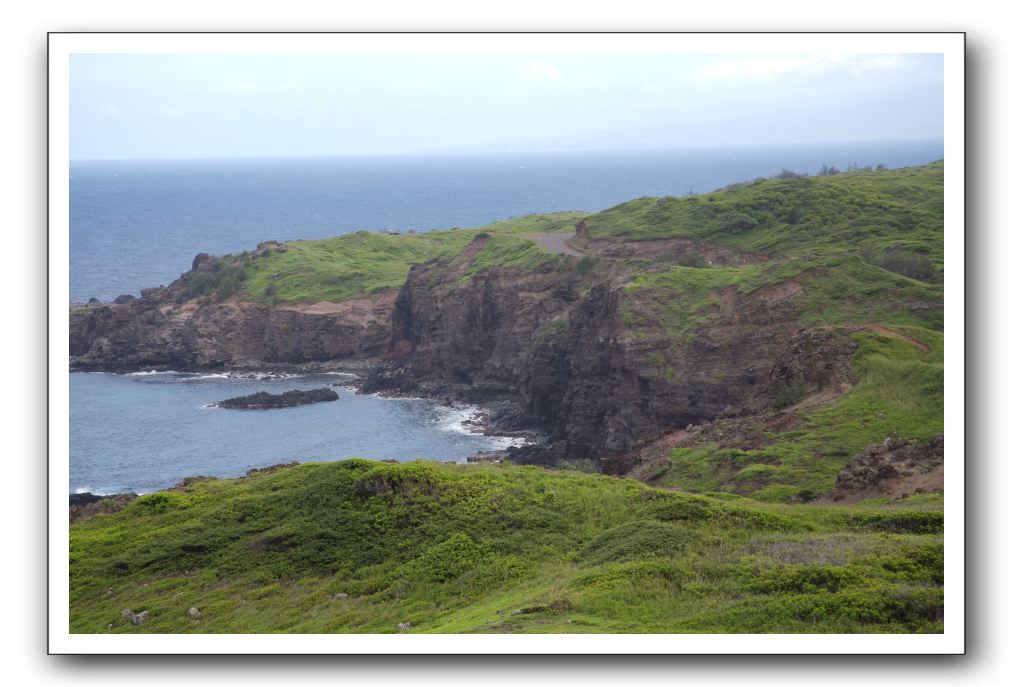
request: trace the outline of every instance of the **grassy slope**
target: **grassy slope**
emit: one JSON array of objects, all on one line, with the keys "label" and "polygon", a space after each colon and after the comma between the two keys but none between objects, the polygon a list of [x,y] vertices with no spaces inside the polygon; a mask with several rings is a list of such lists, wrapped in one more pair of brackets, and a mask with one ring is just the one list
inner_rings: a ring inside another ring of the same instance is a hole
[{"label": "grassy slope", "polygon": [[[71,630],[81,632],[394,632],[399,622],[411,622],[413,632],[938,632],[942,626],[942,496],[920,497],[889,506],[873,504],[853,508],[767,505],[729,495],[697,496],[660,491],[629,480],[524,467],[459,466],[419,463],[396,465],[354,460],[310,465],[242,479],[200,482],[181,491],[145,495],[119,514],[99,516],[71,527]],[[121,609],[150,610],[149,622],[138,628],[119,617]],[[199,623],[186,616],[191,606],[201,609]]]},{"label": "grassy slope", "polygon": [[810,496],[830,492],[834,487],[836,476],[848,459],[887,436],[924,439],[943,433],[943,337],[939,333],[914,327],[896,330],[931,346],[932,351],[924,352],[903,338],[867,332],[851,333],[860,344],[853,358],[853,370],[857,385],[834,403],[802,412],[802,424],[789,431],[765,433],[766,447],[750,450],[725,448],[713,443],[671,450],[670,467],[655,481],[658,485],[694,491],[726,490],[764,500],[785,501],[806,493]]}]

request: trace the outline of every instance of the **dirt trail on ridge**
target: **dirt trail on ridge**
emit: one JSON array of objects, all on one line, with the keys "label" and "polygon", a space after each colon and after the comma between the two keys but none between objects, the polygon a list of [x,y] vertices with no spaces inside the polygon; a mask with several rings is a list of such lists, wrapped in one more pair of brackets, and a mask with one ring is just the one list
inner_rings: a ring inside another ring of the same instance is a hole
[{"label": "dirt trail on ridge", "polygon": [[536,242],[540,246],[547,251],[551,253],[564,254],[578,257],[582,257],[587,254],[569,245],[569,240],[575,237],[575,233],[548,233],[546,234],[528,234],[524,237]]}]

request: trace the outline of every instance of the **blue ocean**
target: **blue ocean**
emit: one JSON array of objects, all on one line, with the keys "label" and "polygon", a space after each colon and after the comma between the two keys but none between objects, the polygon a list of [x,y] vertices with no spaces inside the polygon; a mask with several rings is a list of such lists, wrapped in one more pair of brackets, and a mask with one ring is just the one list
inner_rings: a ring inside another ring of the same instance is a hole
[{"label": "blue ocean", "polygon": [[[188,269],[195,253],[221,254],[252,249],[259,241],[320,238],[359,230],[427,230],[480,225],[529,213],[568,210],[599,210],[639,196],[700,194],[734,182],[777,174],[783,169],[816,174],[822,165],[895,167],[922,164],[944,157],[941,140],[614,153],[521,154],[476,156],[208,160],[192,161],[75,161],[70,167],[70,301],[83,302],[94,296],[104,301],[151,286],[169,283]],[[222,399],[256,391],[313,388],[340,380],[309,377],[262,379],[185,374],[125,375],[72,373],[71,378],[71,491],[148,491],[169,486],[189,475],[235,476],[250,468],[293,460],[333,460],[353,456],[376,458],[459,460],[476,451],[506,447],[511,439],[474,434],[463,421],[475,408],[445,408],[429,401],[358,396],[344,388],[338,402],[271,411],[228,411],[204,406]]]}]

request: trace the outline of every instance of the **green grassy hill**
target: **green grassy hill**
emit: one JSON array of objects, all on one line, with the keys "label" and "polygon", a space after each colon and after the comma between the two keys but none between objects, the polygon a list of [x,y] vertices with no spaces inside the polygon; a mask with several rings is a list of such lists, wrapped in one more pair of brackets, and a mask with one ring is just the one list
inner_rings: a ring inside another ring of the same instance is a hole
[{"label": "green grassy hill", "polygon": [[824,255],[838,253],[858,253],[875,263],[914,272],[933,281],[941,276],[943,252],[941,239],[942,227],[944,163],[940,161],[928,165],[894,170],[860,170],[829,176],[764,179],[708,194],[678,198],[641,198],[590,216],[587,221],[590,237],[633,240],[681,237],[713,242],[772,256]]},{"label": "green grassy hill", "polygon": [[[942,498],[938,495],[852,508],[766,505],[729,495],[695,496],[654,489],[631,480],[529,467],[461,466],[419,462],[399,465],[352,460],[301,466],[235,480],[205,480],[182,489],[143,496],[117,514],[96,516],[71,528],[71,629],[75,632],[395,632],[399,623],[411,623],[411,632],[936,632],[942,629]],[[150,614],[139,627],[120,617],[123,608]],[[199,620],[187,616],[191,606],[200,610]]]}]

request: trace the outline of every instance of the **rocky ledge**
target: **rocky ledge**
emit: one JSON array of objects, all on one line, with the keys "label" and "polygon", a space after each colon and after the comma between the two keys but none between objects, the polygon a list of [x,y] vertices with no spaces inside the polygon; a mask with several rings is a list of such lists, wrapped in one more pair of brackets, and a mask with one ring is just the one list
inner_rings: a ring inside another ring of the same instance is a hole
[{"label": "rocky ledge", "polygon": [[270,409],[291,407],[323,402],[335,401],[339,399],[339,395],[330,388],[320,388],[311,390],[293,390],[278,394],[273,394],[266,392],[259,392],[249,395],[227,399],[214,404],[217,407],[231,409]]}]

